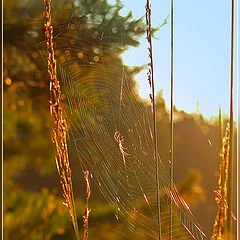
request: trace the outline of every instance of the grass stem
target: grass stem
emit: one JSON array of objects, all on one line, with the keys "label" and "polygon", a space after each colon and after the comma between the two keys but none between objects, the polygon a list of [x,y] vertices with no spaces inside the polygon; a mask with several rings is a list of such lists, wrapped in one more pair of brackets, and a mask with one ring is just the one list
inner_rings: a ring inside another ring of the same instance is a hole
[{"label": "grass stem", "polygon": [[52,96],[50,103],[50,112],[52,117],[53,125],[53,141],[55,145],[56,149],[56,164],[58,172],[60,176],[60,182],[62,186],[63,192],[63,196],[65,200],[64,204],[68,209],[71,221],[73,225],[77,240],[80,240],[76,213],[75,206],[72,183],[71,171],[68,154],[67,137],[67,124],[65,119],[63,116],[63,109],[61,99],[61,88],[57,76],[56,64],[54,48],[53,39],[53,31],[51,11],[51,0],[44,0],[45,12],[45,36],[47,45],[48,55],[48,73],[50,77],[50,89]]},{"label": "grass stem", "polygon": [[150,94],[151,104],[152,102],[153,122],[153,132],[154,152],[154,156],[156,163],[156,182],[157,198],[158,218],[158,236],[159,240],[161,240],[161,211],[160,190],[160,181],[159,170],[160,166],[158,154],[157,137],[157,127],[156,123],[157,121],[156,116],[155,95],[154,82],[153,61],[153,57],[152,38],[151,17],[151,10],[149,0],[147,0],[146,9],[146,15],[147,35],[147,40],[149,44],[149,49],[148,47],[149,53],[150,62],[149,64],[150,68],[148,74],[148,79],[150,86],[152,90],[152,94]]},{"label": "grass stem", "polygon": [[234,0],[232,0],[232,5],[231,24],[231,77],[230,82],[231,80],[230,95],[230,140],[229,159],[229,165],[228,184],[228,189],[227,202],[229,210],[227,214],[227,240],[233,239],[232,238],[232,219],[231,215],[232,209],[232,180],[233,176],[232,172],[233,158],[233,127],[234,129],[233,120],[233,68],[234,68],[233,64],[234,37]]},{"label": "grass stem", "polygon": [[85,215],[83,216],[84,226],[84,234],[83,239],[86,240],[88,239],[88,223],[89,217],[91,210],[90,208],[89,210],[89,199],[91,195],[90,183],[89,178],[89,171],[85,171],[84,173],[84,177],[86,182],[86,191],[87,195],[86,202],[85,211]]},{"label": "grass stem", "polygon": [[[173,34],[174,36],[173,22],[174,18],[173,17],[173,0],[171,0],[171,71],[170,75],[171,81],[171,110],[170,117],[170,190],[172,193],[173,187],[173,173],[174,175],[173,169],[174,165],[173,150],[174,139],[173,132],[173,105],[174,107],[173,98],[173,82],[174,84],[173,75],[173,60],[174,62],[173,55]],[[170,203],[170,217],[169,236],[169,240],[172,240],[173,224],[173,211],[172,200]]]}]

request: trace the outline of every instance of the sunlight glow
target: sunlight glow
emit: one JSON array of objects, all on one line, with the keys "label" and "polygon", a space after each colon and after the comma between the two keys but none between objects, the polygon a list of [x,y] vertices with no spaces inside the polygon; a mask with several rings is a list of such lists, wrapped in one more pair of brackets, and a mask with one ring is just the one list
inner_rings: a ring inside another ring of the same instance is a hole
[{"label": "sunlight glow", "polygon": [[[200,113],[209,118],[218,115],[219,104],[225,116],[229,114],[230,70],[230,3],[226,3],[218,4],[217,9],[215,4],[206,0],[200,3],[185,0],[181,4],[176,1],[175,10],[174,69],[174,102],[177,109],[186,111],[188,113]],[[166,105],[169,109],[170,102],[170,21],[155,34],[156,39],[153,40],[154,71],[156,86],[158,90],[162,89],[164,94]],[[140,66],[148,63],[146,36],[143,36],[140,40],[140,46],[136,48],[131,48],[122,54],[123,58],[125,64],[129,66]],[[156,0],[152,0],[152,23],[154,28],[163,22],[170,12],[170,7],[169,3]],[[120,12],[125,16],[127,12],[132,11],[133,17],[137,19],[145,14],[144,4],[139,4],[139,1],[135,0],[130,1],[122,0],[124,7]],[[135,76],[139,86],[139,95],[143,98],[149,98],[149,91],[146,72],[145,70]],[[237,95],[236,79],[235,77],[234,98],[234,119],[237,119],[236,95]],[[201,18],[204,11],[205,19]],[[235,65],[235,73],[237,67]],[[206,11],[206,4],[208,7]]]}]

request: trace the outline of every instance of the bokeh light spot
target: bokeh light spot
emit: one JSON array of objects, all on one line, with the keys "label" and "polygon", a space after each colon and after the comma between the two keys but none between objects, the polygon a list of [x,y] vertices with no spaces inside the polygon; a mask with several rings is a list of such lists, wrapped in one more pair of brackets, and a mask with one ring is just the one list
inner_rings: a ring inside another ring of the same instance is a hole
[{"label": "bokeh light spot", "polygon": [[22,81],[20,81],[19,84],[20,87],[24,87],[24,82]]},{"label": "bokeh light spot", "polygon": [[98,62],[99,61],[99,57],[97,56],[95,56],[94,59],[95,62]]},{"label": "bokeh light spot", "polygon": [[19,106],[24,106],[24,101],[23,100],[19,100],[18,103]]},{"label": "bokeh light spot", "polygon": [[5,82],[7,85],[11,85],[12,84],[12,80],[10,78],[6,78],[5,81]]},{"label": "bokeh light spot", "polygon": [[68,49],[67,51],[66,49],[65,54],[69,56],[70,55],[70,51]]},{"label": "bokeh light spot", "polygon": [[83,58],[83,53],[81,52],[78,53],[78,58]]},{"label": "bokeh light spot", "polygon": [[12,105],[11,105],[10,109],[13,111],[17,110],[16,109],[16,105],[14,104]]},{"label": "bokeh light spot", "polygon": [[75,28],[75,24],[71,24],[70,27],[71,30],[74,30]]},{"label": "bokeh light spot", "polygon": [[35,51],[32,55],[32,56],[35,60],[38,56],[38,53],[36,52]]}]

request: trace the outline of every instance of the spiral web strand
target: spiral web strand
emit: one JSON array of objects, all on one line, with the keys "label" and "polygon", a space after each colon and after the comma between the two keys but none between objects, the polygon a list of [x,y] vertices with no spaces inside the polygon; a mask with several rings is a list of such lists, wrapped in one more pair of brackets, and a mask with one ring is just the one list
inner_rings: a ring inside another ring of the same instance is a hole
[{"label": "spiral web strand", "polygon": [[[109,38],[103,33],[97,36],[92,30],[87,30],[88,36],[87,40],[81,34],[81,24],[73,21],[72,17],[69,23],[59,24],[59,34],[55,37],[56,47],[56,57],[59,67],[58,72],[65,99],[65,113],[82,168],[94,177],[91,182],[95,182],[105,198],[115,210],[116,218],[121,220],[132,232],[134,239],[158,239],[158,208],[156,186],[156,175],[154,151],[152,111],[151,105],[141,101],[136,90],[136,83],[132,80],[133,72],[123,64],[108,45]],[[169,189],[169,176],[158,154],[159,166],[161,213],[162,239],[168,239],[169,233],[169,209],[172,204],[173,217],[172,234],[173,239],[205,239],[205,235],[201,230],[186,203],[180,195],[174,184],[171,190]],[[121,50],[122,38],[115,37],[116,47]],[[123,37],[127,24],[123,23],[119,28]],[[93,50],[90,46],[95,46]]]}]

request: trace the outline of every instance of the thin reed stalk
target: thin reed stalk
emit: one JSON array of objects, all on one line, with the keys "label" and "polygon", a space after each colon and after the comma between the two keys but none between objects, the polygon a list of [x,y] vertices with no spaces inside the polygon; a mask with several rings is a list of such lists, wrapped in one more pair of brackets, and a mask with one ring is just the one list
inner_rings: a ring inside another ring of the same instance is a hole
[{"label": "thin reed stalk", "polygon": [[68,208],[70,217],[74,228],[77,240],[81,239],[80,238],[76,214],[73,192],[72,182],[71,171],[68,154],[67,137],[67,125],[66,121],[63,116],[63,110],[61,100],[61,90],[59,82],[57,78],[56,62],[55,57],[53,41],[53,30],[51,12],[51,0],[44,0],[45,12],[45,36],[47,44],[48,56],[48,73],[50,77],[50,89],[52,96],[50,103],[50,112],[52,117],[53,123],[53,131],[52,129],[53,137],[53,142],[55,143],[56,151],[56,163],[63,191],[63,196],[65,201],[64,205]]},{"label": "thin reed stalk", "polygon": [[160,182],[159,169],[160,165],[158,156],[157,135],[156,115],[155,98],[154,80],[153,63],[153,57],[152,38],[151,17],[151,10],[149,0],[147,0],[146,7],[146,15],[147,35],[147,40],[149,44],[149,49],[148,47],[150,61],[149,66],[148,79],[150,86],[152,90],[152,94],[150,94],[150,98],[152,106],[153,118],[153,132],[154,152],[154,156],[156,163],[156,182],[157,198],[158,218],[158,236],[159,240],[161,240],[161,214],[160,203],[161,205],[160,198]]},{"label": "thin reed stalk", "polygon": [[232,175],[233,155],[233,127],[234,129],[233,120],[233,66],[234,62],[233,64],[234,36],[234,0],[232,0],[232,11],[231,18],[232,16],[231,23],[231,75],[230,100],[230,141],[229,160],[229,166],[228,185],[228,191],[227,202],[229,210],[227,214],[227,240],[233,239],[232,238],[232,221],[231,217],[232,209],[232,180],[233,176]]},{"label": "thin reed stalk", "polygon": [[[170,190],[172,193],[173,187],[173,182],[174,168],[173,170],[174,165],[173,148],[174,141],[173,128],[173,105],[174,107],[173,98],[173,86],[174,82],[173,75],[173,38],[174,34],[173,23],[174,18],[173,17],[173,0],[171,0],[171,105],[170,124]],[[170,203],[170,218],[169,235],[169,239],[172,240],[173,224],[173,211],[172,200]]]},{"label": "thin reed stalk", "polygon": [[84,234],[83,239],[86,240],[88,239],[88,221],[91,210],[91,209],[87,208],[89,207],[89,199],[91,195],[90,183],[89,178],[89,171],[85,171],[84,173],[84,177],[86,182],[86,190],[87,196],[85,210],[85,215],[83,216],[84,228]]}]

